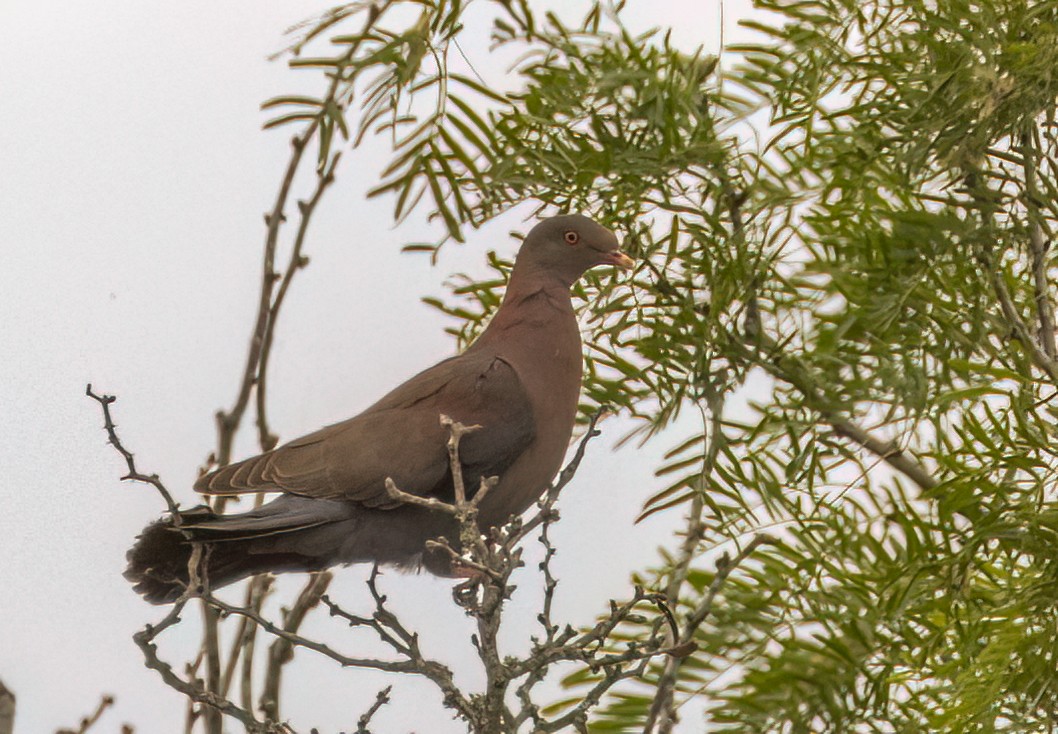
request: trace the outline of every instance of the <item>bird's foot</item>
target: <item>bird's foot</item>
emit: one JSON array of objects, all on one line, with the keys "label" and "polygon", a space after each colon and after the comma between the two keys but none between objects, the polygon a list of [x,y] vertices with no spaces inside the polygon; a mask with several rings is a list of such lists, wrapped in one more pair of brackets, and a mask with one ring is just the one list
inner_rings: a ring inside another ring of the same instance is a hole
[{"label": "bird's foot", "polygon": [[482,579],[481,577],[467,579],[467,580],[455,586],[452,591],[453,599],[457,605],[463,608],[468,609],[476,607],[479,602],[479,590]]},{"label": "bird's foot", "polygon": [[453,598],[457,605],[467,609],[476,607],[480,601],[479,589],[488,582],[488,577],[480,570],[467,565],[460,564],[455,560],[451,567],[451,572],[454,577],[466,579],[452,589]]}]

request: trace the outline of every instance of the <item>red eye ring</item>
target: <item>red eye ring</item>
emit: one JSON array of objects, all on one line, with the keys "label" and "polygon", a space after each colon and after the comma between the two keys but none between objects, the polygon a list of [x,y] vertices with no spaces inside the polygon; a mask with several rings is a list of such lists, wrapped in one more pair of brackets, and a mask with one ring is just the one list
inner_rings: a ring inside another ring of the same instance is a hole
[{"label": "red eye ring", "polygon": [[578,243],[580,238],[578,233],[574,231],[566,231],[564,234],[564,239],[568,245],[574,245]]}]

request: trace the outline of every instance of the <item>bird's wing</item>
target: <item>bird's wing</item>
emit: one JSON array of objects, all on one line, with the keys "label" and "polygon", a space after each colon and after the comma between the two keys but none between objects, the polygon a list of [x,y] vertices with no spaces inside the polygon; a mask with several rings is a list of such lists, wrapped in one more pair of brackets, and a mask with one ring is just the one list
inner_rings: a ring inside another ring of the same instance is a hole
[{"label": "bird's wing", "polygon": [[450,433],[439,421],[442,413],[466,425],[481,425],[480,429],[464,436],[459,447],[468,491],[475,489],[481,476],[500,475],[529,445],[536,431],[528,396],[515,370],[500,357],[465,354],[438,364],[406,382],[360,415],[327,427],[268,452],[228,466],[200,478],[194,488],[200,492],[219,495],[279,491],[315,498],[355,501],[371,507],[396,507],[384,489],[387,476],[403,491],[416,495],[444,494],[451,484],[446,444]]}]

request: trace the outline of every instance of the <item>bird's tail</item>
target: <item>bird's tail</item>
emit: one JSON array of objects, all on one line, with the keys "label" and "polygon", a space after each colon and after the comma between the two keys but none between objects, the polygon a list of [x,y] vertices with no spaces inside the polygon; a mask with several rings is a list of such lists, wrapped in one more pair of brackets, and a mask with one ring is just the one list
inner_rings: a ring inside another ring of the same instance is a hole
[{"label": "bird's tail", "polygon": [[234,515],[218,515],[205,506],[181,512],[178,526],[170,516],[147,526],[127,554],[128,566],[124,575],[149,603],[162,604],[174,602],[188,591],[193,574],[196,582],[189,592],[193,596],[206,589],[213,590],[262,572],[319,570],[329,565],[328,560],[302,547],[304,543],[276,542],[276,536],[286,536],[283,540],[293,540],[337,518],[309,512],[292,512],[290,507],[275,507],[287,503],[276,501],[250,512]]}]

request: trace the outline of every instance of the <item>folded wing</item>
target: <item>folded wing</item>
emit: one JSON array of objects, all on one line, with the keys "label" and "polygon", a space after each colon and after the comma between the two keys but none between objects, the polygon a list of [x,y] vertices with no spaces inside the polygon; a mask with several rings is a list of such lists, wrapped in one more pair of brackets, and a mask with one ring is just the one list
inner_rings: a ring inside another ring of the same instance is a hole
[{"label": "folded wing", "polygon": [[500,357],[469,352],[443,362],[412,378],[357,416],[322,429],[263,454],[225,467],[200,478],[194,488],[200,492],[219,495],[278,491],[311,498],[350,501],[370,507],[388,508],[396,505],[385,491],[385,478],[390,477],[402,491],[420,495],[451,499],[451,479],[446,444],[450,432],[439,422],[442,413],[466,425],[482,426],[462,439],[460,455],[468,490],[475,489],[481,476],[501,475],[521,455],[533,440],[535,429],[528,396],[515,370]]}]

